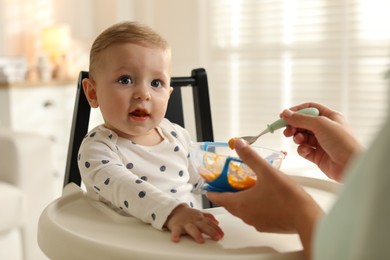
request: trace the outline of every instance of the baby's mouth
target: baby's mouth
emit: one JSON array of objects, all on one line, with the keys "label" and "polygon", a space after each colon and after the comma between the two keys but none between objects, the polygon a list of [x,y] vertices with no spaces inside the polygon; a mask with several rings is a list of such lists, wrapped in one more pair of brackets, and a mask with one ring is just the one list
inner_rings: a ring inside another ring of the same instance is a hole
[{"label": "baby's mouth", "polygon": [[134,117],[139,117],[143,118],[149,116],[149,113],[146,111],[141,109],[137,109],[130,113],[129,114]]}]

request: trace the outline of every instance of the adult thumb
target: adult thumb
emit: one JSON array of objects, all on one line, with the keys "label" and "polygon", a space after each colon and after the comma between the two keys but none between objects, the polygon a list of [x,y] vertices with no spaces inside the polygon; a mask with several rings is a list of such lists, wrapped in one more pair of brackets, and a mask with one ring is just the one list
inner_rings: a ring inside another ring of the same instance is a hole
[{"label": "adult thumb", "polygon": [[257,176],[258,178],[272,167],[272,166],[263,159],[248,143],[241,139],[237,139],[235,143],[235,149],[240,158],[250,167]]},{"label": "adult thumb", "polygon": [[225,207],[228,202],[232,201],[231,195],[232,197],[233,193],[229,192],[212,192],[210,191],[206,193],[207,198],[212,202],[219,206],[224,207]]},{"label": "adult thumb", "polygon": [[293,110],[285,109],[280,115],[287,123],[289,125],[295,128],[298,128],[308,130],[313,132],[314,128],[319,124],[315,121],[318,120],[318,117],[301,113],[292,111]]}]

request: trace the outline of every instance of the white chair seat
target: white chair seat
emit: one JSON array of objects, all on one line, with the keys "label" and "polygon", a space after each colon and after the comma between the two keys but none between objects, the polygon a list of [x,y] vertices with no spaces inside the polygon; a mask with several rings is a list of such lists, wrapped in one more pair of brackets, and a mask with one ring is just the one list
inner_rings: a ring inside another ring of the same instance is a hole
[{"label": "white chair seat", "polygon": [[[298,235],[294,234],[290,235],[263,233],[258,232],[252,227],[247,225],[221,208],[213,208],[205,210],[214,214],[219,221],[225,233],[225,237],[219,242],[207,240],[205,244],[198,245],[188,237],[183,237],[179,244],[171,243],[170,238],[170,232],[159,231],[141,222],[136,218],[121,216],[107,207],[102,203],[87,198],[82,190],[76,185],[72,183],[66,186],[62,197],[50,204],[42,214],[39,223],[38,242],[42,250],[52,259],[70,259],[74,260],[81,259],[167,259],[171,260],[178,259],[218,259],[222,260],[233,259],[302,259],[302,247]],[[326,210],[333,202],[333,193],[337,184],[322,180],[316,180],[304,177],[296,177],[322,206]]]},{"label": "white chair seat", "polygon": [[[5,183],[0,183],[0,208],[3,212],[0,216],[0,233],[6,231],[10,230],[15,227],[21,227],[23,223],[23,195],[22,191],[15,186]],[[6,212],[6,214],[3,213]]]}]

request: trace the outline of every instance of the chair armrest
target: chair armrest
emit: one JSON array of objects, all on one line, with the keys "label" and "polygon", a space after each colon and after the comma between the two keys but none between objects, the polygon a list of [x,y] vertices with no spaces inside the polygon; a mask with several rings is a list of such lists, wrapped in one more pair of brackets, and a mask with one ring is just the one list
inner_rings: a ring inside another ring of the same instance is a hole
[{"label": "chair armrest", "polygon": [[21,191],[25,199],[22,219],[23,225],[22,229],[23,243],[23,249],[27,259],[43,259],[43,254],[40,250],[36,241],[38,220],[41,213],[50,202],[55,199],[54,184],[55,186],[55,179],[54,175],[55,171],[52,161],[52,143],[48,137],[33,133],[21,132],[4,128],[0,128],[0,182],[4,182],[14,186]]},{"label": "chair armrest", "polygon": [[0,181],[6,182],[13,185],[17,186],[22,189],[28,188],[33,184],[38,184],[42,178],[52,178],[54,172],[51,159],[51,150],[52,145],[48,137],[47,137],[33,133],[21,132],[5,128],[0,128]]}]

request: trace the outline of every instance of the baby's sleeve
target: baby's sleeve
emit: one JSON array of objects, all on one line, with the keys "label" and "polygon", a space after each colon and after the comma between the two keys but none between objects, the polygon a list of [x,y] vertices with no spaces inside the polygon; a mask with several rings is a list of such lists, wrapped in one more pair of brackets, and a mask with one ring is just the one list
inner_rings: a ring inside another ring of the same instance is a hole
[{"label": "baby's sleeve", "polygon": [[158,229],[162,229],[169,215],[181,202],[162,191],[143,179],[132,173],[128,166],[123,163],[119,155],[114,136],[105,136],[104,132],[90,133],[83,142],[79,152],[78,163],[82,179],[87,189],[87,192],[96,194],[99,199],[120,212],[136,217]]}]

